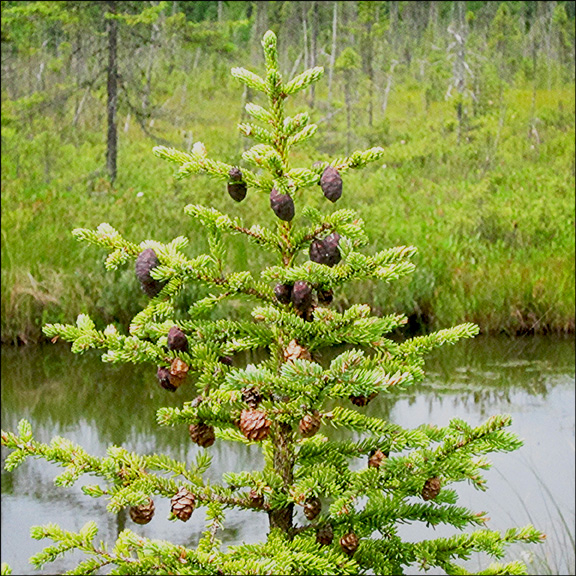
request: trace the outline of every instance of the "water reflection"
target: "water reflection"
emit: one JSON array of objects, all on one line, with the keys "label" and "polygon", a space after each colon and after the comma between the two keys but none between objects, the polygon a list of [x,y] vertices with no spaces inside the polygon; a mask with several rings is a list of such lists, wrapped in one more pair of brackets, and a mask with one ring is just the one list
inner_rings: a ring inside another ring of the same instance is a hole
[{"label": "water reflection", "polygon": [[[411,389],[380,396],[361,410],[388,419],[408,428],[427,422],[445,426],[452,417],[460,417],[475,425],[496,413],[511,413],[514,419],[513,430],[525,439],[525,448],[512,455],[494,455],[495,468],[488,473],[489,493],[480,495],[464,486],[459,490],[462,505],[490,512],[496,530],[531,522],[550,533],[546,545],[553,555],[563,538],[552,515],[558,503],[574,523],[574,339],[532,337],[523,339],[479,338],[437,351],[428,357],[426,381]],[[90,453],[101,457],[111,443],[146,454],[161,451],[178,460],[191,461],[201,449],[190,441],[185,427],[157,427],[154,416],[160,406],[178,406],[195,395],[191,385],[171,393],[157,386],[154,366],[116,366],[102,363],[98,354],[72,355],[66,346],[47,347],[2,349],[2,429],[15,430],[20,417],[30,419],[37,439],[48,442],[57,434],[79,443]],[[53,478],[63,470],[43,461],[29,461],[9,475],[2,468],[2,560],[11,564],[15,574],[30,573],[28,558],[50,543],[29,538],[30,526],[55,521],[67,530],[77,530],[87,521],[95,518],[100,528],[99,538],[111,543],[125,526],[147,537],[164,539],[195,547],[204,529],[202,508],[185,525],[168,521],[169,501],[156,501],[156,514],[150,525],[138,526],[127,520],[125,511],[116,516],[105,512],[106,501],[86,497],[79,487],[96,481],[87,475],[71,488],[54,487]],[[258,449],[226,444],[219,440],[210,449],[214,463],[207,476],[217,482],[224,471],[238,471],[263,467]],[[266,516],[249,511],[229,511],[221,540],[227,544],[258,541],[268,528]],[[82,556],[75,555],[58,561],[47,569],[62,572],[71,568]],[[570,573],[574,566],[573,549],[560,555],[566,560],[557,573]],[[410,537],[429,538],[430,533],[411,526]],[[325,365],[337,352],[324,352],[321,361]],[[545,498],[542,481],[555,499]],[[9,452],[2,448],[2,463]],[[257,357],[246,357],[245,362],[257,361]],[[330,436],[342,435],[331,431]]]}]

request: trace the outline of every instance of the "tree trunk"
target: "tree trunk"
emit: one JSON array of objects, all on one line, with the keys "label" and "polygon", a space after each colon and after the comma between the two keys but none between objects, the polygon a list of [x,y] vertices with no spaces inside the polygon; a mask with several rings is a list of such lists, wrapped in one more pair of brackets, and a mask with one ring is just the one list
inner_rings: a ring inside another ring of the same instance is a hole
[{"label": "tree trunk", "polygon": [[[274,444],[275,449],[274,460],[274,469],[282,477],[284,490],[288,492],[294,481],[293,475],[294,463],[294,440],[292,431],[290,425],[279,423]],[[287,508],[272,510],[269,513],[269,520],[270,528],[279,528],[289,537],[293,537],[294,527],[293,522],[294,504],[290,504]]]},{"label": "tree trunk", "polygon": [[[117,21],[114,19],[109,19],[107,23],[108,35],[108,57],[107,80],[107,146],[106,165],[110,183],[113,184],[117,175],[117,110],[118,98],[117,79],[118,75],[117,58]],[[110,0],[107,3],[109,13],[116,14],[116,1]]]}]

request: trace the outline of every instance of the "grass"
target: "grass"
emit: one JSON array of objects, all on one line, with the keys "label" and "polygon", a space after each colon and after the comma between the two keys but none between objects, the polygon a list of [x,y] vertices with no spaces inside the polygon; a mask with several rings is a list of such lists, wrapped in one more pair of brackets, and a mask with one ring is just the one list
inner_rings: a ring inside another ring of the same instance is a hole
[{"label": "grass", "polygon": [[[346,294],[337,295],[335,307],[363,300],[383,312],[397,311],[408,315],[412,330],[434,329],[465,321],[477,322],[484,333],[574,332],[574,88],[538,91],[532,119],[532,90],[508,90],[503,101],[470,118],[460,143],[453,106],[447,101],[426,103],[422,90],[396,88],[385,119],[377,118],[371,128],[364,120],[362,100],[356,105],[354,148],[383,144],[386,151],[382,162],[364,171],[345,175],[345,193],[335,208],[354,208],[366,222],[371,251],[403,243],[418,247],[414,276],[392,285],[360,284]],[[204,237],[182,210],[187,203],[205,203],[240,217],[247,223],[275,224],[266,196],[251,196],[239,206],[229,199],[221,184],[201,176],[179,182],[173,178],[174,167],[152,155],[153,141],[125,117],[121,118],[119,177],[112,188],[103,177],[103,131],[94,130],[95,118],[73,131],[13,105],[3,106],[2,187],[2,277],[1,302],[3,342],[32,342],[40,340],[42,323],[72,321],[83,311],[105,322],[126,325],[144,302],[130,267],[115,273],[104,272],[104,253],[74,241],[70,230],[108,222],[135,243],[151,237],[166,242],[179,235],[188,235],[194,255],[206,246]],[[204,142],[211,156],[236,164],[246,144],[234,129],[240,118],[242,94],[239,88],[224,84],[218,94],[200,82],[195,95],[189,85],[185,95],[171,97],[172,109],[154,127],[180,148],[186,147],[182,127]],[[345,111],[325,122],[321,105],[312,112],[313,121],[320,121],[318,136],[298,153],[293,165],[304,165],[346,151]],[[230,268],[257,267],[269,262],[268,256],[236,238],[230,245]],[[305,199],[322,210],[328,210],[318,194]],[[187,303],[204,290],[194,286],[183,298]],[[26,138],[18,131],[26,119]],[[536,125],[538,140],[529,129]]]},{"label": "grass", "polygon": [[[551,528],[543,545],[535,550],[533,546],[523,546],[522,556],[530,574],[537,576],[566,574],[571,575],[576,574],[576,558],[575,525],[574,510],[572,510],[572,519],[567,518],[565,511],[547,485],[540,476],[535,465],[527,464],[528,469],[537,482],[542,492],[542,496],[548,515],[548,524]],[[535,526],[541,524],[534,519],[529,506],[524,499],[518,496],[521,506],[530,522]],[[502,473],[497,470],[502,479],[511,486],[510,481]],[[521,524],[516,522],[515,526]]]}]

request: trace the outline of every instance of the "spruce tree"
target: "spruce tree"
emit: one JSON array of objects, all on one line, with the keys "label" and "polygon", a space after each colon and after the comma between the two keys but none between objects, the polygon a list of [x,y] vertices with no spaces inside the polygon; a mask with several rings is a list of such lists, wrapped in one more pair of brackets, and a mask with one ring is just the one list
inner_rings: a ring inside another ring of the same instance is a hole
[{"label": "spruce tree", "polygon": [[[469,574],[459,563],[478,551],[500,560],[508,544],[540,541],[544,536],[531,526],[499,532],[486,528],[486,516],[458,505],[453,484],[465,481],[484,491],[483,471],[490,467],[487,453],[516,450],[522,442],[505,428],[512,422],[508,415],[495,415],[477,427],[455,418],[442,428],[424,423],[414,430],[368,414],[363,407],[376,397],[423,380],[425,356],[435,348],[477,335],[477,327],[469,323],[400,341],[390,336],[407,322],[401,314],[378,316],[364,303],[337,312],[331,302],[352,281],[370,279],[391,282],[413,272],[414,246],[389,247],[370,255],[361,251],[368,241],[361,218],[352,209],[331,210],[346,189],[346,174],[381,158],[384,149],[374,148],[306,167],[291,167],[291,149],[312,137],[317,129],[306,112],[285,116],[285,100],[320,79],[324,70],[316,66],[285,82],[278,68],[276,37],[270,30],[263,38],[266,72],[263,78],[243,68],[233,68],[232,75],[253,90],[267,95],[268,107],[248,103],[245,110],[257,121],[239,125],[242,134],[257,141],[235,166],[211,158],[202,144],[197,143],[190,154],[162,146],[154,149],[156,156],[177,163],[179,177],[203,173],[222,181],[222,191],[240,203],[259,193],[270,196],[269,228],[258,222],[250,226],[209,206],[187,205],[183,211],[206,229],[209,251],[191,258],[186,255],[187,238],[179,236],[167,244],[148,239],[136,245],[108,224],[73,231],[77,238],[110,251],[104,266],[110,270],[130,264],[150,302],[133,319],[126,335],[112,325],[100,330],[89,316],[80,314],[75,325],[51,324],[43,328],[47,337],[71,342],[75,354],[91,348],[104,349],[104,362],[149,363],[159,385],[182,396],[181,408],[158,408],[157,419],[159,426],[178,426],[184,438],[199,445],[195,462],[180,462],[161,454],[142,455],[111,445],[105,457],[94,457],[79,446],[57,436],[49,445],[34,440],[30,423],[20,420],[17,433],[2,431],[2,443],[12,450],[5,465],[11,471],[28,457],[42,458],[66,468],[55,480],[56,485],[71,486],[84,474],[94,475],[100,482],[81,487],[88,496],[107,499],[110,514],[127,507],[134,524],[153,522],[156,499],[171,499],[171,519],[187,523],[197,507],[205,507],[207,527],[195,549],[143,537],[130,528],[122,531],[113,546],[95,542],[98,526],[90,521],[76,534],[52,524],[32,528],[32,537],[55,542],[30,559],[39,568],[69,550],[82,550],[88,557],[69,573],[90,574],[106,567],[116,574],[402,574],[413,567],[438,567],[448,574]],[[209,482],[204,475],[210,464],[210,447],[217,441],[259,446],[264,458],[263,469],[224,473],[220,483]],[[217,537],[231,507],[268,515],[269,530],[260,543],[224,547]],[[272,252],[277,263],[260,270],[229,271],[224,235],[245,235],[257,249]],[[401,539],[398,526],[415,522],[450,525],[459,531],[455,536],[412,542]],[[215,319],[211,313],[226,299],[241,299],[252,304],[251,318]],[[213,292],[193,303],[183,318],[176,309],[177,297],[188,283],[202,283]],[[525,574],[526,566],[517,561],[505,564],[491,563],[481,574]],[[245,366],[237,361],[242,351],[265,350],[262,361]],[[318,361],[319,350],[346,344],[327,366]],[[319,210],[305,204],[310,195],[324,195],[326,210]],[[350,435],[330,440],[330,428],[350,430]]]}]

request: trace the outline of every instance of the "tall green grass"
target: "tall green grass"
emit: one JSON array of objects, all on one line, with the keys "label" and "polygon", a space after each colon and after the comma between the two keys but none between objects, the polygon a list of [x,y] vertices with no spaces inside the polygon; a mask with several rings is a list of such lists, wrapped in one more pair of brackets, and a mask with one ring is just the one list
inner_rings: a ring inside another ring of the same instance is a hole
[{"label": "tall green grass", "polygon": [[[344,180],[345,191],[336,208],[355,208],[366,221],[371,251],[403,243],[418,247],[414,276],[392,285],[359,284],[352,293],[337,294],[335,307],[362,300],[385,312],[405,312],[414,330],[433,329],[464,321],[478,322],[483,333],[574,332],[574,87],[537,91],[508,89],[501,102],[486,106],[481,115],[470,116],[459,140],[454,106],[447,101],[427,103],[422,90],[395,90],[385,118],[367,127],[361,101],[356,107],[354,145],[385,145],[385,159],[362,174],[348,173]],[[104,133],[88,128],[62,129],[48,118],[30,120],[36,126],[23,138],[18,130],[22,110],[3,107],[2,187],[2,342],[37,342],[43,322],[73,321],[78,313],[86,312],[103,321],[125,325],[145,301],[130,268],[110,274],[103,269],[104,253],[73,240],[71,229],[108,222],[136,243],[151,237],[165,242],[179,235],[189,236],[191,255],[206,247],[202,231],[182,212],[186,203],[207,203],[252,223],[275,224],[266,196],[250,194],[242,204],[235,204],[221,185],[202,176],[176,182],[173,167],[151,153],[154,142],[135,125],[121,118],[119,176],[112,188],[104,177]],[[171,97],[172,109],[156,126],[168,140],[184,150],[186,143],[184,129],[205,143],[210,155],[236,164],[247,144],[234,130],[241,117],[241,91],[230,85],[216,91],[201,83],[194,93]],[[314,141],[298,153],[293,165],[303,165],[346,151],[345,110],[328,119],[320,88],[317,92],[319,106],[311,113],[320,129]],[[267,263],[266,256],[236,237],[229,247],[231,269]],[[193,301],[205,289],[195,286],[182,296],[183,305]],[[327,211],[319,192],[305,200]],[[239,310],[232,306],[226,313],[235,314]]]}]

